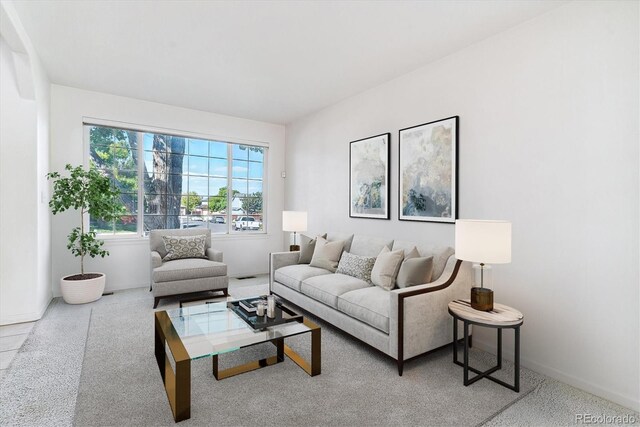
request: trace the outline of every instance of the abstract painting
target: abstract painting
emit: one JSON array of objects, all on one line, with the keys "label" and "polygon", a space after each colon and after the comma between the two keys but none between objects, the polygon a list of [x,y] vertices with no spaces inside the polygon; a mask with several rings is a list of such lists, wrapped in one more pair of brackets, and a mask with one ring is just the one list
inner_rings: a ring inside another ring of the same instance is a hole
[{"label": "abstract painting", "polygon": [[389,180],[390,134],[388,133],[350,142],[350,217],[382,219],[390,219],[389,202]]},{"label": "abstract painting", "polygon": [[457,216],[457,158],[458,136],[458,116],[444,119],[399,130],[399,219],[404,220],[454,223]]}]

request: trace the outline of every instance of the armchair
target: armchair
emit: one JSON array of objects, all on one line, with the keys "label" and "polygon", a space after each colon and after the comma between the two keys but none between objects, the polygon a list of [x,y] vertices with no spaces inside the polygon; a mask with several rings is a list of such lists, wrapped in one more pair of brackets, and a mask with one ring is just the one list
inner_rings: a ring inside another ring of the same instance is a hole
[{"label": "armchair", "polygon": [[[207,229],[170,229],[168,230],[151,230],[149,240],[150,244],[151,270],[150,274],[151,288],[154,298],[154,309],[158,304],[160,299],[184,294],[211,291],[221,291],[226,297],[228,285],[227,265],[223,263],[223,255],[221,251],[211,248],[211,231]],[[167,254],[162,236],[192,236],[206,234],[205,252],[206,258],[188,258],[165,261],[163,259]]]}]

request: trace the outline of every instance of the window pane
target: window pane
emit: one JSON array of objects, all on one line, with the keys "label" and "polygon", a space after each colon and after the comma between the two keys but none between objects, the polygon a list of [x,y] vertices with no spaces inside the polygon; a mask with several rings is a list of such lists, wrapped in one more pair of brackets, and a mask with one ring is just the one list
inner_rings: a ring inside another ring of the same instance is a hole
[{"label": "window pane", "polygon": [[232,145],[233,159],[242,160],[248,160],[248,155],[249,157],[247,146],[246,146],[234,144]]},{"label": "window pane", "polygon": [[143,139],[143,146],[144,150],[149,151],[151,151],[153,148],[153,135],[149,133],[145,133]]},{"label": "window pane", "polygon": [[120,234],[135,234],[137,231],[137,215],[126,215],[115,221],[115,233]]},{"label": "window pane", "polygon": [[208,175],[208,157],[204,157],[188,156],[188,173],[192,175]]},{"label": "window pane", "polygon": [[182,195],[181,200],[181,214],[183,211],[187,214],[195,214],[202,215],[202,196],[195,193],[191,193],[187,195]]},{"label": "window pane", "polygon": [[209,196],[222,196],[226,197],[227,191],[227,185],[228,183],[226,178],[209,178]]},{"label": "window pane", "polygon": [[238,197],[244,197],[247,195],[248,191],[248,181],[245,179],[233,179],[232,182],[234,193],[234,195],[237,190],[238,194]]},{"label": "window pane", "polygon": [[265,161],[264,160],[264,148],[260,147],[249,147],[249,160],[261,162]]},{"label": "window pane", "polygon": [[213,197],[209,197],[207,204],[209,212],[209,215],[222,215],[226,214],[227,206],[227,197]]},{"label": "window pane", "polygon": [[263,165],[262,163],[254,162],[249,162],[248,165],[249,166],[249,170],[248,177],[254,179],[262,179],[263,177]]},{"label": "window pane", "polygon": [[162,195],[158,194],[145,194],[144,199],[144,214],[163,214],[166,210],[167,199],[166,194]]},{"label": "window pane", "polygon": [[188,176],[188,193],[190,194],[195,193],[201,196],[206,196],[209,194],[208,189],[208,178],[204,177],[194,176]]},{"label": "window pane", "polygon": [[121,202],[124,206],[127,214],[137,214],[138,210],[137,201],[138,203],[138,197],[137,193],[121,193],[119,197]]},{"label": "window pane", "polygon": [[100,234],[113,234],[113,223],[94,219],[95,218],[90,218],[90,229]]},{"label": "window pane", "polygon": [[188,156],[178,153],[179,154],[173,153],[169,153],[168,156],[168,161],[166,167],[168,169],[168,173],[179,175],[187,172],[188,168]]},{"label": "window pane", "polygon": [[242,161],[235,160],[233,161],[232,176],[235,178],[247,178],[248,176],[248,162],[246,161]]},{"label": "window pane", "polygon": [[241,198],[241,205],[242,209],[246,212],[246,214],[250,215],[256,218],[256,220],[261,219],[262,210],[262,203],[263,201],[261,197],[250,197],[246,198]]},{"label": "window pane", "polygon": [[218,158],[222,158],[226,159],[227,157],[227,150],[228,144],[223,142],[216,142],[212,141],[211,143],[210,141],[210,157]]},{"label": "window pane", "polygon": [[188,155],[208,156],[209,154],[208,149],[209,151],[209,145],[208,141],[200,140],[188,139],[189,143],[189,148]]},{"label": "window pane", "polygon": [[262,197],[262,181],[258,181],[250,180],[248,182],[248,196],[252,196],[253,197],[257,196],[259,192],[259,197]]},{"label": "window pane", "polygon": [[226,159],[209,159],[209,175],[211,176],[226,177],[228,172],[228,165]]}]

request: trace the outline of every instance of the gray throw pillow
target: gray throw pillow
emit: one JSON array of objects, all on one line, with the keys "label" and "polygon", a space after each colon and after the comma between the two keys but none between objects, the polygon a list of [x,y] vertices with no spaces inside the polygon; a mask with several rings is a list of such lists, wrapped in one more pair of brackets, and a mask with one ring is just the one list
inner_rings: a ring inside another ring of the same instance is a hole
[{"label": "gray throw pillow", "polygon": [[346,252],[344,252],[339,262],[336,272],[358,278],[371,284],[371,273],[377,257],[369,257],[356,255]]},{"label": "gray throw pillow", "polygon": [[429,283],[431,280],[433,272],[433,256],[427,257],[414,257],[409,259],[405,259],[401,266],[396,279],[396,283],[399,288],[405,288],[411,286]]},{"label": "gray throw pillow", "polygon": [[341,256],[344,244],[344,241],[336,241],[330,242],[318,235],[310,266],[322,268],[335,273]]},{"label": "gray throw pillow", "polygon": [[182,236],[172,236],[164,235],[162,236],[167,254],[163,259],[165,261],[187,258],[205,258],[205,248],[207,236],[203,234],[204,235]]},{"label": "gray throw pillow", "polygon": [[394,251],[390,251],[388,247],[385,246],[377,257],[371,273],[371,280],[373,284],[381,287],[386,290],[390,290],[394,288],[397,274],[404,257],[404,251],[401,249]]},{"label": "gray throw pillow", "polygon": [[[312,238],[303,234],[300,235],[301,240],[300,245],[300,254],[298,264],[309,264],[312,259],[316,244],[316,238]],[[320,237],[326,238],[326,233]]]}]

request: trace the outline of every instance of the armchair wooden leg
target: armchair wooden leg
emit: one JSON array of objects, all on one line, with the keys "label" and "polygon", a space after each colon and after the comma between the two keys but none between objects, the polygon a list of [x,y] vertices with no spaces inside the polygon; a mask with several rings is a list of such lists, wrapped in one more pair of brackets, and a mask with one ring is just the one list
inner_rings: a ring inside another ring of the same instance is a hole
[{"label": "armchair wooden leg", "polygon": [[399,376],[402,376],[403,372],[403,362],[402,360],[398,360],[397,362],[398,372]]}]

